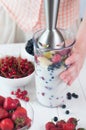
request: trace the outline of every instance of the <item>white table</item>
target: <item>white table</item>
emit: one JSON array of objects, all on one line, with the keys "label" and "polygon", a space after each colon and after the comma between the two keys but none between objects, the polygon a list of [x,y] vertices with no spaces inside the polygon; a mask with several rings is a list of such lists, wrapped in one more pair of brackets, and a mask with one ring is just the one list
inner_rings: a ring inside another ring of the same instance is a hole
[{"label": "white table", "polygon": [[[28,85],[24,88],[27,89],[30,97],[30,103],[33,108],[34,112],[34,118],[32,126],[30,129],[31,130],[45,130],[44,127],[46,122],[51,120],[54,116],[58,116],[60,118],[58,119],[63,119],[67,120],[70,117],[75,117],[81,120],[78,123],[78,127],[82,127],[86,128],[86,81],[85,77],[86,73],[86,63],[85,63],[78,78],[77,79],[72,85],[72,86],[67,88],[67,92],[74,92],[78,94],[79,96],[79,98],[78,99],[66,100],[66,102],[67,108],[63,109],[61,107],[55,108],[48,108],[40,105],[37,101],[35,93],[35,86],[34,77]],[[8,53],[7,49],[8,50],[9,48],[9,54],[13,53],[11,52],[16,52],[16,55],[20,54],[20,53],[24,55],[24,54],[26,55],[25,51],[24,53],[24,48],[25,44],[23,43],[19,44],[6,44],[0,45],[0,55],[4,55],[4,53]],[[2,95],[11,96],[9,90],[6,90],[6,88],[3,92],[2,87],[3,89],[2,84],[0,81],[0,94]],[[66,109],[70,110],[70,114],[66,115],[65,113]]]}]

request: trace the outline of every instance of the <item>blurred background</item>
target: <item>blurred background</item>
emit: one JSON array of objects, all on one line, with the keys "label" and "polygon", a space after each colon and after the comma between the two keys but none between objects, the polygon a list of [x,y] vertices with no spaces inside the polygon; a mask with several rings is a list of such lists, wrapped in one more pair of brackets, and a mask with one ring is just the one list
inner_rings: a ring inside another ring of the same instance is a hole
[{"label": "blurred background", "polygon": [[83,18],[84,13],[86,9],[86,0],[80,0],[80,18]]}]

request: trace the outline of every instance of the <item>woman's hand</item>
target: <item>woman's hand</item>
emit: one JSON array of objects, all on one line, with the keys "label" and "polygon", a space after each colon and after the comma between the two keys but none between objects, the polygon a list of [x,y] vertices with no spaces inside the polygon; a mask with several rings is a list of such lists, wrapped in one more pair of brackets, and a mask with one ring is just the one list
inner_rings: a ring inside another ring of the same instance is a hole
[{"label": "woman's hand", "polygon": [[70,66],[68,69],[61,73],[60,77],[63,81],[69,85],[71,85],[76,78],[77,78],[79,74],[81,69],[82,69],[85,59],[85,54],[82,52],[81,52],[80,48],[78,51],[77,49],[79,48],[74,48],[70,56],[66,59],[65,64]]},{"label": "woman's hand", "polygon": [[86,15],[80,25],[79,29],[76,36],[76,42],[72,51],[71,55],[66,59],[65,64],[70,66],[68,69],[61,73],[60,78],[69,85],[71,85],[73,82],[78,76],[83,66],[86,56],[86,28],[85,30],[86,26]]}]

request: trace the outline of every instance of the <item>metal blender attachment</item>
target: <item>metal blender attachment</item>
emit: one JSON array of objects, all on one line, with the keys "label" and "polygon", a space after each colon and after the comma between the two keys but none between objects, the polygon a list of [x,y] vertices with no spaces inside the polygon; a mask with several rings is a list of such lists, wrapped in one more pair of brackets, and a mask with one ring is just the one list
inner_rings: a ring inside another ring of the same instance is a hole
[{"label": "metal blender attachment", "polygon": [[58,29],[59,28],[56,28],[57,21],[58,17],[58,13],[59,9],[60,0],[44,0],[45,8],[46,25],[46,29],[42,32],[38,40],[38,47],[41,48],[45,49],[46,48],[57,49],[61,49],[65,47],[65,44],[64,39],[61,33]]}]

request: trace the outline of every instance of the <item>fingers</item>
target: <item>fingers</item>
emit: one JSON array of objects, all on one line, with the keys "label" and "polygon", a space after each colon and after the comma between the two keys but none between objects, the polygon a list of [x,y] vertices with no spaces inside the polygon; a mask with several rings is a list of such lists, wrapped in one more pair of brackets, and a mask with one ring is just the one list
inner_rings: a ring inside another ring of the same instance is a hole
[{"label": "fingers", "polygon": [[71,85],[78,75],[79,73],[78,68],[75,67],[78,67],[74,64],[72,65],[65,71],[60,74],[60,77],[66,84]]},{"label": "fingers", "polygon": [[66,65],[70,65],[79,60],[79,55],[75,53],[73,54],[69,57],[66,59],[65,63]]}]

